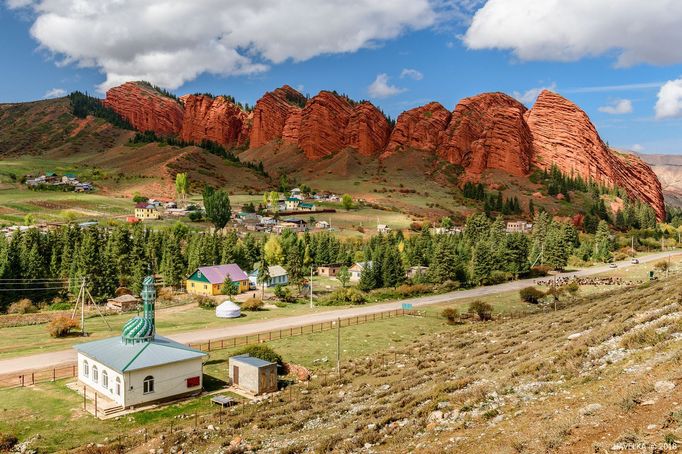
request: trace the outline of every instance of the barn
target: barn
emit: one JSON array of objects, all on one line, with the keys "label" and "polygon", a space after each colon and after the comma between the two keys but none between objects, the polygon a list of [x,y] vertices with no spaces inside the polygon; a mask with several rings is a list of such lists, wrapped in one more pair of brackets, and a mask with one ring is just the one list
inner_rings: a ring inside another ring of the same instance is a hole
[{"label": "barn", "polygon": [[228,366],[229,370],[229,377],[232,385],[242,390],[254,395],[258,395],[277,391],[278,387],[277,376],[277,364],[244,354],[230,357]]}]

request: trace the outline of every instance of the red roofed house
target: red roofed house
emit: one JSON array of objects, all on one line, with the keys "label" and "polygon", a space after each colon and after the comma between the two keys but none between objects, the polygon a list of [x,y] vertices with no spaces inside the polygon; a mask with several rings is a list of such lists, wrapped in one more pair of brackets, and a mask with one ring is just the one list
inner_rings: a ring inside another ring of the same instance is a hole
[{"label": "red roofed house", "polygon": [[186,289],[188,293],[206,295],[217,295],[221,294],[221,289],[227,275],[229,275],[234,286],[238,288],[239,293],[249,290],[249,283],[247,274],[236,264],[221,265],[200,267],[186,279]]}]

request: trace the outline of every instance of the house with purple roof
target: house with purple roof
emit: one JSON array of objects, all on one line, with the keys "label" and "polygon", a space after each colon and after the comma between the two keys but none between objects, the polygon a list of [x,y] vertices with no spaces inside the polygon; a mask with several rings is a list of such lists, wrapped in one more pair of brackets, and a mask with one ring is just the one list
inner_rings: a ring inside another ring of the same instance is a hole
[{"label": "house with purple roof", "polygon": [[186,279],[186,289],[188,293],[213,296],[221,294],[223,284],[228,275],[238,294],[249,290],[249,283],[247,274],[236,264],[223,264],[225,265],[206,266],[200,267]]}]

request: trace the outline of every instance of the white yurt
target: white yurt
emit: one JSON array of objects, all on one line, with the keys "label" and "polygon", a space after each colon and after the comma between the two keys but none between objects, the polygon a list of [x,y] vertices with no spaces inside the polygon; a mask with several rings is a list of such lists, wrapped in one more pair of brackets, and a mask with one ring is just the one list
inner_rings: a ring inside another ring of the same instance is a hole
[{"label": "white yurt", "polygon": [[216,307],[216,316],[220,318],[236,318],[240,317],[241,313],[239,306],[233,302],[228,300]]}]

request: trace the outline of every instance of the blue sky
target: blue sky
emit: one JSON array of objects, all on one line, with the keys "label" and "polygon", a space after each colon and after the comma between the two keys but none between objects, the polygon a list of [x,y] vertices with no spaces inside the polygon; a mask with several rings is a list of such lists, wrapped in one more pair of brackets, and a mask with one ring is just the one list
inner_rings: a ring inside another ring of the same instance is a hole
[{"label": "blue sky", "polygon": [[[0,62],[0,102],[29,101],[82,89],[101,96],[102,90],[126,80],[146,79],[177,93],[208,92],[231,95],[251,105],[265,92],[286,83],[312,96],[322,89],[333,89],[357,99],[369,99],[394,118],[404,110],[435,100],[452,110],[459,99],[486,91],[501,91],[515,96],[530,106],[538,89],[547,86],[575,102],[589,114],[604,139],[612,146],[652,153],[682,153],[682,51],[668,49],[682,27],[682,10],[669,0],[625,1],[630,10],[585,23],[581,9],[545,0],[464,0],[460,1],[396,0],[390,2],[355,0],[357,12],[343,11],[344,2],[324,1],[325,8],[298,10],[289,23],[280,11],[276,23],[264,11],[251,10],[241,0],[229,17],[244,17],[235,23],[202,12],[215,7],[218,0],[197,0],[200,10],[182,11],[183,21],[195,16],[198,26],[184,25],[174,35],[163,30],[175,27],[173,15],[157,11],[149,16],[118,6],[122,18],[115,19],[105,6],[82,11],[75,0],[48,1],[10,0],[0,6],[0,43]],[[574,0],[593,8],[596,16],[614,0]],[[629,27],[633,22],[637,27],[620,39],[610,38],[613,27]],[[126,28],[125,19],[134,15],[137,22]],[[515,14],[513,7],[525,9],[531,14]],[[151,8],[156,0],[144,0]],[[205,28],[218,31],[206,35]],[[578,31],[572,23],[582,24]]]}]

